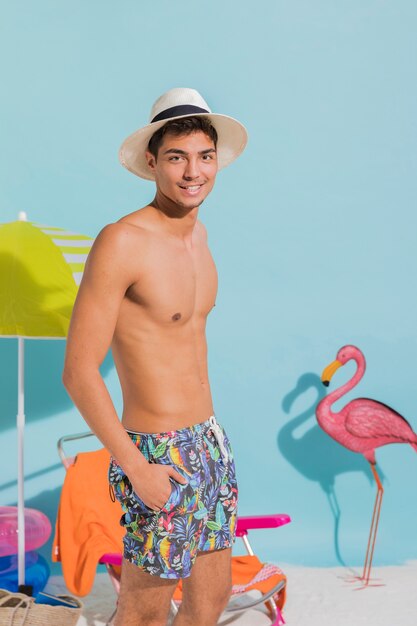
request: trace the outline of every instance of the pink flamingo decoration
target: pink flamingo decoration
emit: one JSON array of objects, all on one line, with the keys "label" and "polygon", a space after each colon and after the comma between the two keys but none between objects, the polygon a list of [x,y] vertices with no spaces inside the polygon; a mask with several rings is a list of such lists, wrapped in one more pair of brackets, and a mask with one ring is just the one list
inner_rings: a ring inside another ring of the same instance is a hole
[{"label": "pink flamingo decoration", "polygon": [[383,487],[376,469],[375,449],[393,443],[409,443],[417,452],[417,434],[413,432],[409,423],[396,411],[383,403],[367,398],[358,398],[351,401],[339,413],[335,413],[330,409],[334,403],[359,383],[365,372],[366,364],[364,355],[356,346],[348,345],[341,348],[337,354],[336,360],[324,369],[321,379],[324,385],[328,386],[332,377],[339,367],[351,360],[356,361],[357,369],[352,379],[322,399],[317,406],[316,411],[317,420],[322,429],[340,444],[355,452],[362,453],[370,464],[377,486],[377,490],[362,577],[360,578],[366,587],[369,582],[383,494]]}]

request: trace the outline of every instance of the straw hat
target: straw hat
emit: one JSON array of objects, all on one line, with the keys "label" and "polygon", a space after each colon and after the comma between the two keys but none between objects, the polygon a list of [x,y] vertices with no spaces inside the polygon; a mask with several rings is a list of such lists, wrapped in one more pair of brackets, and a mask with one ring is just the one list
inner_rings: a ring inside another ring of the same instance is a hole
[{"label": "straw hat", "polygon": [[206,102],[196,90],[188,88],[174,88],[162,95],[154,104],[151,111],[149,124],[141,128],[126,138],[120,148],[119,159],[123,166],[133,173],[142,178],[154,181],[154,177],[148,166],[145,156],[149,141],[153,134],[170,120],[193,116],[203,116],[209,118],[218,135],[217,150],[218,166],[220,170],[238,157],[245,147],[247,142],[247,132],[244,126],[233,118],[222,114],[212,113]]}]

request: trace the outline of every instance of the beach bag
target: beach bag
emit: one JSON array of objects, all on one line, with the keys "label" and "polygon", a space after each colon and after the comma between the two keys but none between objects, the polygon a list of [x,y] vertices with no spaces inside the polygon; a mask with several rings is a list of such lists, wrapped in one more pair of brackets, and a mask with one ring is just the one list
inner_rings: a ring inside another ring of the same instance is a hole
[{"label": "beach bag", "polygon": [[0,589],[0,626],[76,626],[82,611],[82,603],[77,599],[71,596],[62,595],[58,596],[49,596],[50,601],[53,597],[55,604],[49,604],[37,603],[34,598],[21,593],[13,593],[4,589]]}]

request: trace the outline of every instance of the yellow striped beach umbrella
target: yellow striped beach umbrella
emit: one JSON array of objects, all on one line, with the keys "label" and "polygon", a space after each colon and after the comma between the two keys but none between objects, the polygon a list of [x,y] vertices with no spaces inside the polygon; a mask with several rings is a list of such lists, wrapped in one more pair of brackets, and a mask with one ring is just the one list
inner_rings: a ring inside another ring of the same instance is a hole
[{"label": "yellow striped beach umbrella", "polygon": [[93,238],[60,228],[22,220],[0,225],[0,334],[4,336],[32,338],[66,338],[73,305],[81,279],[86,259],[93,242]]},{"label": "yellow striped beach umbrella", "polygon": [[20,212],[18,221],[0,224],[0,336],[18,338],[18,409],[17,420],[18,442],[18,580],[20,588],[24,591],[24,566],[25,544],[24,517],[24,468],[23,464],[24,430],[25,419],[24,408],[24,339],[66,339],[73,306],[87,257],[94,239],[62,228],[27,221],[25,212]]}]

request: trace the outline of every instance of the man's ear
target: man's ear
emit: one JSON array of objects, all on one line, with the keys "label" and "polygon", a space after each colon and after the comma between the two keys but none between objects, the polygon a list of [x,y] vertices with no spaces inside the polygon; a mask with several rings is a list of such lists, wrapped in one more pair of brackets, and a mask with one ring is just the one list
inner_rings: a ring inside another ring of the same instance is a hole
[{"label": "man's ear", "polygon": [[155,169],[156,163],[156,159],[154,155],[151,152],[147,151],[145,152],[145,156],[149,169],[153,172]]}]

